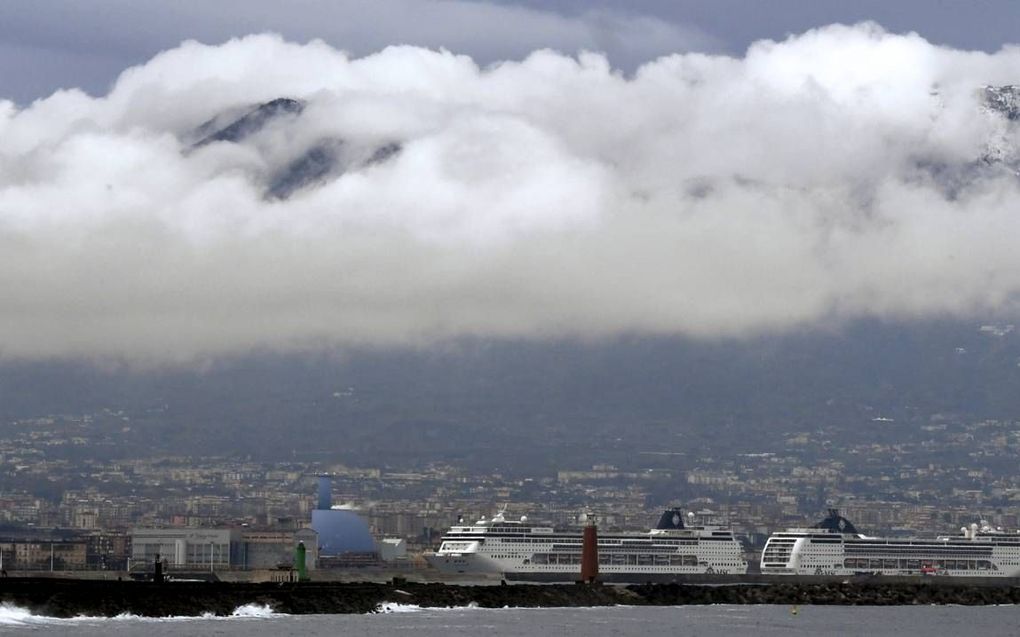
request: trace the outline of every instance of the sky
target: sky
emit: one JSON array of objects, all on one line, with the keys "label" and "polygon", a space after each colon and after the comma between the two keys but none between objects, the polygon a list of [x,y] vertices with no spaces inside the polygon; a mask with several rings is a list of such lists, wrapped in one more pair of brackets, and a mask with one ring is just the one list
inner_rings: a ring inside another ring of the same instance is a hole
[{"label": "sky", "polygon": [[[255,350],[308,351],[325,348],[419,346],[456,338],[601,339],[626,334],[732,337],[871,318],[895,320],[1014,315],[1020,295],[1018,129],[1000,106],[1020,101],[1020,94],[983,88],[1020,83],[1020,49],[1010,44],[1020,11],[1011,2],[771,2],[493,3],[401,0],[268,2],[123,2],[15,2],[0,4],[0,360],[81,358],[175,364]],[[198,139],[281,96],[303,105],[239,140],[197,144]],[[333,162],[322,179],[281,199],[271,184],[327,152]]]},{"label": "sky", "polygon": [[498,2],[395,0],[296,0],[284,3],[267,0],[175,0],[16,0],[0,3],[0,96],[22,103],[51,94],[55,89],[80,87],[95,95],[105,93],[121,71],[191,38],[210,44],[253,33],[274,32],[301,43],[318,37],[335,47],[362,56],[392,44],[412,44],[469,54],[482,65],[505,59],[518,59],[537,48],[549,47],[573,55],[581,48],[605,51],[613,64],[626,70],[661,54],[693,50],[741,55],[756,39],[775,39],[834,23],[851,24],[872,19],[891,32],[916,32],[935,44],[991,52],[1015,41],[1020,28],[1020,11],[1013,0],[750,0],[608,0],[600,3],[581,0],[502,0]]}]

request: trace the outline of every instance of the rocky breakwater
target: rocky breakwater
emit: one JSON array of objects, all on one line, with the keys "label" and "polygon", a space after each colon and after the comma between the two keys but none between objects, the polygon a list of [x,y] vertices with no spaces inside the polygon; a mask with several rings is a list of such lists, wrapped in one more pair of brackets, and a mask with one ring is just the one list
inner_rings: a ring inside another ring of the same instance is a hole
[{"label": "rocky breakwater", "polygon": [[388,603],[428,607],[476,606],[490,608],[509,606],[532,607],[557,607],[610,605],[642,602],[623,588],[605,586],[460,586],[443,584],[306,582],[302,583],[272,583],[170,582],[165,583],[34,578],[9,578],[0,581],[0,602],[24,608],[38,615],[57,617],[134,615],[156,617],[214,615],[227,616],[243,605],[267,606],[277,613],[296,614],[334,614],[375,612]]},{"label": "rocky breakwater", "polygon": [[820,605],[921,605],[942,604],[975,605],[1020,604],[1020,587],[1010,585],[996,586],[949,582],[941,580],[905,583],[861,582],[792,583],[786,584],[707,586],[670,584],[631,586],[627,589],[648,605],[743,604]]},{"label": "rocky breakwater", "polygon": [[1020,587],[916,583],[808,583],[704,586],[671,584],[630,586],[568,585],[460,586],[444,584],[388,583],[302,583],[262,584],[189,582],[155,583],[31,578],[0,579],[0,602],[22,607],[36,614],[58,617],[135,615],[164,617],[168,616],[229,615],[246,604],[266,606],[279,613],[302,614],[371,613],[390,603],[426,607],[556,607],[626,605],[758,604],[897,605],[926,604],[1020,604]]},{"label": "rocky breakwater", "polygon": [[372,613],[392,592],[386,584],[318,584],[314,583],[256,584],[209,582],[177,582],[157,584],[151,582],[74,580],[70,579],[10,578],[0,581],[0,601],[29,610],[34,614],[56,617],[137,615],[151,617],[196,616],[207,614],[228,616],[240,607],[253,604],[267,606],[277,612],[300,614],[315,613]]}]

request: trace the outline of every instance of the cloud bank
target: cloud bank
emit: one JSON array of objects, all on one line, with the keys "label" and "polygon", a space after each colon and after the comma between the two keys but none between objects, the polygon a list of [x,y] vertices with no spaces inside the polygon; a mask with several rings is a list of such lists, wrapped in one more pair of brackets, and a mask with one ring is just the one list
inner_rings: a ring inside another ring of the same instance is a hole
[{"label": "cloud bank", "polygon": [[[94,98],[75,90],[59,92],[26,108],[0,101],[0,358],[91,357],[172,362],[246,351],[417,345],[461,337],[598,338],[626,333],[732,336],[866,317],[901,319],[1014,312],[1020,285],[1017,128],[1009,90],[991,99],[981,87],[1015,82],[1020,49],[1008,48],[993,55],[935,47],[916,35],[896,35],[867,24],[827,27],[779,42],[756,42],[742,58],[693,54],[668,55],[621,76],[598,53],[571,57],[548,51],[482,68],[469,57],[415,47],[394,47],[357,59],[318,41],[298,45],[272,35],[249,36],[212,47],[189,41],[123,73],[107,96]],[[195,142],[281,96],[301,104],[232,140]],[[297,170],[313,175],[284,196],[272,196],[272,180]]]}]

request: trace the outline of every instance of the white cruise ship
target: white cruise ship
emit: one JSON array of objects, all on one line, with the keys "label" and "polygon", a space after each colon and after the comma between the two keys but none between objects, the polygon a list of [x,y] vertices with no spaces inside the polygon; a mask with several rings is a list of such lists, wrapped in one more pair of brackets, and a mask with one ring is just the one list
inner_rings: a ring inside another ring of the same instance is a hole
[{"label": "white cruise ship", "polygon": [[961,530],[960,535],[925,538],[880,538],[863,535],[835,510],[830,510],[827,518],[810,528],[794,528],[772,534],[766,543],[761,557],[761,573],[778,575],[892,575],[901,576],[924,575],[942,575],[962,577],[1020,577],[1020,534],[1011,534],[975,524]]},{"label": "white cruise ship", "polygon": [[[444,573],[470,573],[499,575],[506,579],[519,581],[570,582],[580,578],[582,529],[561,530],[530,524],[524,515],[518,520],[508,520],[502,511],[490,520],[482,519],[470,525],[455,525],[444,535],[439,551],[426,556],[427,561]],[[745,574],[747,569],[741,546],[729,528],[711,525],[687,526],[679,509],[670,509],[663,513],[656,528],[644,532],[598,533],[599,579],[608,582],[629,582],[670,581],[682,575],[716,574]]]}]

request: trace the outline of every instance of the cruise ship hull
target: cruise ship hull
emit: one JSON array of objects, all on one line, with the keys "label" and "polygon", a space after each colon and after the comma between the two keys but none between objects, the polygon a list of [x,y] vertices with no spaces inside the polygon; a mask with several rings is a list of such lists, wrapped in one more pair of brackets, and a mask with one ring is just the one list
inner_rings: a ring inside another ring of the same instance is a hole
[{"label": "cruise ship hull", "polygon": [[[483,519],[472,525],[454,526],[446,534],[438,552],[426,556],[427,561],[441,572],[452,575],[486,575],[514,581],[571,582],[581,579],[582,543],[580,531],[566,531],[514,521],[505,521],[501,515],[487,521]],[[730,529],[717,526],[685,527],[677,509],[666,511],[655,528],[645,532],[607,533],[598,535],[598,579],[605,582],[633,583],[678,581],[678,577],[712,574],[742,574],[747,572],[747,562],[743,559],[741,546]]]},{"label": "cruise ship hull", "polygon": [[[881,575],[863,574],[847,576],[817,575],[770,575],[750,574],[721,574],[679,575],[658,574],[639,577],[635,574],[600,574],[598,580],[605,584],[629,585],[638,584],[671,584],[715,586],[728,585],[821,584],[855,585],[866,584],[915,584],[920,583],[933,586],[958,586],[962,584],[969,586],[1020,586],[1020,577],[989,577],[985,576],[967,577],[964,583],[959,577],[920,577],[916,575]],[[561,579],[553,574],[519,573],[507,573],[501,578],[509,583],[523,583],[554,584],[575,582]]]},{"label": "cruise ship hull", "polygon": [[832,510],[829,517],[813,527],[788,530],[771,534],[763,550],[760,569],[763,574],[780,576],[889,577],[924,577],[1005,579],[1020,577],[1020,536],[989,531],[979,532],[976,524],[958,536],[943,536],[932,538],[891,538],[871,537],[858,533],[851,523]]},{"label": "cruise ship hull", "polygon": [[[747,575],[733,574],[703,574],[651,573],[617,572],[600,572],[597,578],[599,582],[607,584],[667,584],[671,583],[684,584],[722,584],[726,583],[739,584],[748,583]],[[528,572],[509,572],[503,574],[503,579],[509,582],[536,583],[571,583],[579,580],[579,573],[569,578],[569,574]]]},{"label": "cruise ship hull", "polygon": [[[428,563],[442,573],[449,575],[494,575],[510,581],[546,583],[570,583],[580,580],[580,566],[546,567],[542,570],[534,569],[516,569],[478,554],[455,556],[433,554],[425,556]],[[601,565],[598,580],[607,583],[634,584],[644,583],[699,582],[741,581],[746,574],[740,569],[727,570],[702,567],[657,568],[649,567],[642,571],[630,570]]]},{"label": "cruise ship hull", "polygon": [[[598,580],[605,584],[629,585],[634,584],[674,584],[715,586],[722,585],[759,585],[803,583],[818,584],[828,583],[841,585],[874,583],[893,584],[906,584],[922,582],[927,585],[958,585],[961,581],[959,577],[920,577],[916,574],[892,574],[856,573],[840,575],[735,573],[728,574],[710,573],[652,573],[600,572]],[[474,574],[488,578],[499,578],[508,583],[526,583],[549,584],[574,583],[580,579],[580,573],[514,572],[497,573],[490,571],[473,571]],[[1020,586],[1020,577],[986,576],[966,577],[966,584],[978,586]],[[441,573],[451,576],[462,572],[440,569]],[[430,558],[429,562],[435,566],[434,560]]]}]

